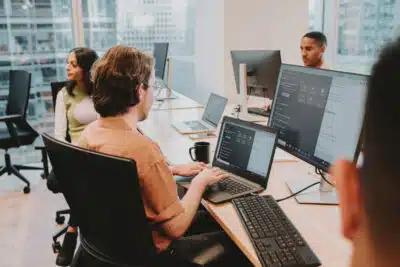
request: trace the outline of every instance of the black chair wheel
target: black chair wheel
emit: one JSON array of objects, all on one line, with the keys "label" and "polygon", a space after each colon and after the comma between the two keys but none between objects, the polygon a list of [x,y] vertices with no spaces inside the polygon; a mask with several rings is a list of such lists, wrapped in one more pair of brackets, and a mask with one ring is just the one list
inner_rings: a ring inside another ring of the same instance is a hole
[{"label": "black chair wheel", "polygon": [[57,216],[55,220],[57,224],[64,224],[65,220],[65,216]]},{"label": "black chair wheel", "polygon": [[44,173],[41,173],[41,175],[42,179],[46,179],[46,177]]},{"label": "black chair wheel", "polygon": [[29,194],[30,192],[30,188],[31,187],[27,186],[26,187],[25,186],[23,190],[24,194]]},{"label": "black chair wheel", "polygon": [[52,245],[53,252],[55,253],[55,254],[60,252],[61,248],[61,246],[60,242],[56,241],[58,242],[54,242]]}]

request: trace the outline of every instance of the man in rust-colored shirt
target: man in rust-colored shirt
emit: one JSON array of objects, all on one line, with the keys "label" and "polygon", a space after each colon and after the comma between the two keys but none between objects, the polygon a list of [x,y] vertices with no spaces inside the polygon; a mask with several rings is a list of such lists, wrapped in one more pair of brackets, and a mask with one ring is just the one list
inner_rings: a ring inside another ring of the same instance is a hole
[{"label": "man in rust-colored shirt", "polygon": [[[87,149],[118,156],[134,159],[136,163],[145,211],[150,223],[156,226],[153,231],[153,238],[158,252],[191,261],[201,252],[214,243],[223,247],[225,252],[233,252],[234,245],[223,231],[216,234],[208,233],[204,237],[192,239],[187,238],[187,234],[192,232],[193,225],[192,221],[198,214],[198,210],[201,199],[206,187],[228,176],[217,167],[209,169],[204,163],[197,163],[175,166],[168,165],[157,144],[137,130],[137,123],[147,118],[153,102],[153,88],[155,80],[152,57],[133,48],[124,46],[114,46],[95,64],[91,74],[94,85],[93,102],[96,110],[101,116],[98,120],[88,125],[82,134],[79,145]],[[189,176],[194,176],[190,187],[181,200],[178,196],[176,184],[172,175]]]}]

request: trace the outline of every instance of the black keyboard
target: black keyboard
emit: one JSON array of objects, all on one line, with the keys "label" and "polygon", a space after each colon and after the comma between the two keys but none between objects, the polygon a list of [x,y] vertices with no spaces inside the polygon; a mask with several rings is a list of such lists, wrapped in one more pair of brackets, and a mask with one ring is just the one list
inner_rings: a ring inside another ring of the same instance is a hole
[{"label": "black keyboard", "polygon": [[251,240],[262,265],[268,267],[310,267],[322,265],[317,257],[274,199],[270,196],[246,196],[232,201]]},{"label": "black keyboard", "polygon": [[223,191],[231,194],[234,195],[242,193],[251,189],[251,188],[236,181],[232,179],[226,178],[228,179],[223,179],[218,182],[220,187]]},{"label": "black keyboard", "polygon": [[248,113],[268,117],[270,116],[270,111],[264,108],[251,107],[249,108],[248,109]]}]

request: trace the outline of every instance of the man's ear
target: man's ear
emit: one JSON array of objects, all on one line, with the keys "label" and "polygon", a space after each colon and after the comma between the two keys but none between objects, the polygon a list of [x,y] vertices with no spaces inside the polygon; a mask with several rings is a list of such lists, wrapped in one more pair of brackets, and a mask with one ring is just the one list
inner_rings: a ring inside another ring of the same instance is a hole
[{"label": "man's ear", "polygon": [[326,47],[326,45],[323,45],[321,48],[321,52],[322,54],[325,53]]},{"label": "man's ear", "polygon": [[359,230],[364,214],[364,210],[360,184],[359,172],[356,166],[353,162],[343,160],[338,162],[332,167],[330,172],[334,181],[335,181],[338,195],[341,217],[341,227],[343,236],[351,240],[353,239]]},{"label": "man's ear", "polygon": [[140,85],[138,86],[136,92],[137,90],[137,96],[140,103],[144,94],[144,88],[143,90],[142,85]]}]

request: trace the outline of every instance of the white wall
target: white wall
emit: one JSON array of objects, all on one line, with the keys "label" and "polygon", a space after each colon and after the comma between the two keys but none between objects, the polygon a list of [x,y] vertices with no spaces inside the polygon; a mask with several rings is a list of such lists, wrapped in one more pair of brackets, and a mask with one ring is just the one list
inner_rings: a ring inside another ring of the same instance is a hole
[{"label": "white wall", "polygon": [[192,93],[194,100],[205,104],[211,92],[224,95],[224,39],[224,2],[228,2],[233,0],[198,0],[196,4],[196,17],[195,40],[195,56],[196,92]]},{"label": "white wall", "polygon": [[297,64],[301,64],[300,49],[300,38],[308,31],[308,0],[249,0],[245,1],[241,0],[226,0],[224,10],[224,31],[225,35],[224,42],[224,57],[225,93],[231,101],[236,99],[236,90],[230,54],[230,50],[253,49],[280,49],[283,63]]},{"label": "white wall", "polygon": [[286,63],[301,64],[300,49],[299,50],[301,36],[308,31],[308,0],[200,0],[196,4],[195,51],[195,62],[196,88],[190,89],[185,94],[204,104],[211,92],[227,96],[231,102],[236,100],[236,90],[230,56],[230,50],[251,49],[277,49],[281,50],[282,61]]}]

